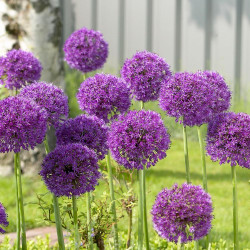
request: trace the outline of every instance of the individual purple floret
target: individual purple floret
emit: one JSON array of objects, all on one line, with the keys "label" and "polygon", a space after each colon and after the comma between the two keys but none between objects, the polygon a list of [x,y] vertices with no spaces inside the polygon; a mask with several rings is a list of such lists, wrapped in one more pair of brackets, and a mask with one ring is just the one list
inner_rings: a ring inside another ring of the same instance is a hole
[{"label": "individual purple floret", "polygon": [[40,79],[41,75],[42,67],[38,59],[35,58],[32,53],[20,50],[12,50],[7,53],[5,57],[0,57],[0,84],[5,85],[6,88],[11,89],[19,89],[24,86]]},{"label": "individual purple floret", "polygon": [[118,121],[114,121],[111,126],[108,142],[111,153],[114,159],[121,165],[128,169],[143,169],[143,164],[148,168],[153,165],[154,166],[158,161],[158,160],[166,157],[166,150],[168,150],[170,146],[170,139],[160,115],[152,111],[140,110],[142,111],[131,111],[126,115],[120,115]]},{"label": "individual purple floret", "polygon": [[79,143],[88,147],[96,152],[98,159],[103,159],[108,151],[107,140],[108,132],[108,128],[105,124],[104,121],[95,116],[89,116],[83,114],[75,118],[66,120],[56,131],[57,143],[59,145],[64,145],[70,143]]},{"label": "individual purple floret", "polygon": [[150,101],[154,101],[158,99],[161,86],[162,82],[164,82],[168,79],[171,74],[169,66],[165,61],[165,60],[156,54],[146,51],[138,52],[130,59],[127,59],[124,64],[121,70],[121,75],[129,85],[130,90],[132,95],[135,100],[146,102]]},{"label": "individual purple floret", "polygon": [[16,97],[9,97],[0,101],[0,152],[3,153],[13,151],[16,153],[19,152],[22,148],[26,150],[33,148],[38,144],[42,143],[46,133],[47,117],[47,112],[31,100],[15,96]]},{"label": "individual purple floret", "polygon": [[215,115],[228,109],[230,105],[231,94],[222,76],[215,72],[204,71],[206,72],[197,71],[196,73],[182,72],[177,73],[167,81],[163,85],[160,92],[159,102],[160,106],[169,116],[176,117],[177,120],[183,121],[183,124],[189,126],[199,126],[210,121]]},{"label": "individual purple floret", "polygon": [[[5,211],[5,209],[1,203],[0,204],[0,226],[2,226],[7,227],[9,223],[8,223],[7,219],[7,215]],[[3,233],[1,234],[5,233],[5,230],[4,229],[0,227],[0,233]]]},{"label": "individual purple floret", "polygon": [[215,161],[220,160],[220,164],[226,163],[231,163],[231,167],[237,165],[250,169],[250,115],[243,113],[236,113],[231,112],[227,113],[222,113],[218,115],[210,122],[208,126],[207,141],[207,145],[206,147],[208,155],[210,155],[212,160]]},{"label": "individual purple floret", "polygon": [[96,70],[102,67],[106,61],[108,54],[108,46],[107,42],[103,39],[103,35],[98,31],[90,30],[85,27],[79,30],[78,30],[71,34],[64,44],[65,60],[69,65],[70,67],[78,70],[85,73]]},{"label": "individual purple floret", "polygon": [[69,108],[68,107],[68,99],[66,95],[64,94],[63,90],[56,86],[50,83],[42,82],[37,82],[25,87],[21,91],[19,95],[25,98],[29,98],[36,102],[38,105],[46,110],[48,114],[48,124],[51,125],[57,126],[61,117],[68,117]]},{"label": "individual purple floret", "polygon": [[90,77],[81,84],[77,97],[81,110],[85,111],[91,115],[95,115],[100,118],[107,122],[112,118],[116,118],[119,113],[124,113],[129,109],[131,102],[129,95],[129,90],[126,84],[123,79],[107,74],[97,74],[93,77]]},{"label": "individual purple floret", "polygon": [[199,186],[184,183],[180,187],[176,184],[170,189],[164,188],[157,196],[151,211],[154,228],[161,237],[166,239],[169,241],[177,243],[180,237],[180,242],[183,243],[194,240],[198,240],[207,235],[211,228],[211,222],[213,218],[212,211],[213,211],[211,198],[209,194],[207,193]]},{"label": "individual purple floret", "polygon": [[54,151],[50,152],[45,158],[42,164],[42,169],[40,173],[48,189],[57,196],[66,196],[70,197],[74,195],[80,195],[94,190],[96,185],[98,184],[98,179],[102,176],[98,170],[97,159],[95,152],[82,144],[74,143],[75,144],[60,145],[56,147]]}]

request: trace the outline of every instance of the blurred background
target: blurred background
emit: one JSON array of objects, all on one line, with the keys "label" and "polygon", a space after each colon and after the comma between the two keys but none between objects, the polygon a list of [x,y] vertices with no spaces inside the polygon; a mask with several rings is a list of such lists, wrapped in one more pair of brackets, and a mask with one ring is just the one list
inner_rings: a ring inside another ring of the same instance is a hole
[{"label": "blurred background", "polygon": [[110,46],[110,53],[107,66],[113,68],[118,69],[123,62],[125,58],[131,57],[136,51],[145,49],[155,52],[164,57],[174,71],[195,71],[201,69],[210,69],[218,71],[224,76],[234,91],[240,91],[237,95],[247,99],[249,94],[250,70],[250,0],[244,0],[127,0],[62,0],[63,18],[64,23],[63,32],[63,38],[66,39],[74,29],[78,29],[84,26],[91,28],[100,30],[104,35]]},{"label": "blurred background", "polygon": [[[216,70],[222,74],[234,92],[236,101],[242,100],[246,103],[249,98],[250,78],[250,0],[244,0],[38,0],[0,0],[0,14],[2,14],[2,22],[0,26],[0,39],[1,45],[0,54],[5,53],[6,49],[6,26],[16,20],[16,27],[7,29],[8,37],[15,35],[18,37],[20,46],[25,49],[34,50],[39,46],[44,48],[48,34],[60,49],[60,56],[64,56],[61,49],[65,40],[73,31],[84,26],[101,31],[109,44],[109,57],[104,70],[114,73],[118,73],[124,59],[132,56],[136,51],[145,49],[159,54],[170,64],[173,71],[193,71],[207,69]],[[32,51],[40,57],[51,58],[43,49],[39,52]],[[43,65],[49,65],[55,67],[47,62]]]}]

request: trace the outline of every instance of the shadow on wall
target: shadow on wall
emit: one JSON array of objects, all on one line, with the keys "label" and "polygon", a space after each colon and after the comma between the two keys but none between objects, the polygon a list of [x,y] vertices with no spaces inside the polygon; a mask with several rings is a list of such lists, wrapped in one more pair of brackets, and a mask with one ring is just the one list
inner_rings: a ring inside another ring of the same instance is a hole
[{"label": "shadow on wall", "polygon": [[[212,0],[213,6],[213,20],[217,21],[218,17],[223,18],[228,22],[226,23],[232,24],[232,13],[234,14],[235,13],[236,3],[237,0]],[[205,11],[201,11],[201,10],[205,10],[206,2],[206,0],[200,1],[202,0],[189,0],[191,9],[190,17],[190,21],[194,21],[199,28],[204,29],[205,29],[205,21],[204,14],[205,16]],[[247,18],[249,22],[250,20],[250,4],[248,4],[246,0],[245,1],[243,0],[243,16],[244,14]]]},{"label": "shadow on wall", "polygon": [[74,14],[75,4],[70,0],[61,0],[62,7],[63,17],[63,43],[75,29],[75,12]]}]

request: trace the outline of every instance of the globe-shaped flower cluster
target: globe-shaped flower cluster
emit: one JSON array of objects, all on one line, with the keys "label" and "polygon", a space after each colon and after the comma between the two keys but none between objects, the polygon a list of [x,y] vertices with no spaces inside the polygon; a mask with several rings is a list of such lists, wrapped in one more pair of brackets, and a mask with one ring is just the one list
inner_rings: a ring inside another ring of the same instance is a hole
[{"label": "globe-shaped flower cluster", "polygon": [[199,126],[210,121],[215,115],[228,109],[230,105],[230,100],[231,94],[223,78],[218,73],[205,71],[205,72],[198,71],[197,73],[181,72],[177,73],[163,84],[160,94],[159,101],[160,106],[169,116],[176,117],[177,121],[181,120],[185,126]]},{"label": "globe-shaped flower cluster", "polygon": [[203,71],[203,75],[204,74],[206,78],[206,82],[210,85],[211,91],[210,93],[212,97],[211,98],[210,107],[212,110],[210,111],[212,114],[219,113],[226,111],[230,107],[231,93],[228,86],[225,81],[223,77],[217,72],[213,71]]},{"label": "globe-shaped flower cluster", "polygon": [[105,125],[104,121],[95,116],[89,116],[84,114],[75,118],[66,120],[56,131],[57,143],[59,145],[64,145],[70,143],[79,143],[88,147],[96,152],[98,159],[103,159],[107,153],[108,149],[107,142],[108,131],[108,127]]},{"label": "globe-shaped flower cluster", "polygon": [[98,31],[90,30],[85,27],[81,29],[74,32],[70,36],[66,41],[64,45],[65,59],[70,66],[71,67],[76,69],[84,73],[92,71],[101,68],[106,61],[108,54],[108,46],[107,42],[103,39],[103,35]]},{"label": "globe-shaped flower cluster", "polygon": [[38,144],[42,143],[45,136],[46,131],[47,119],[47,112],[30,99],[26,99],[18,97],[9,97],[0,101],[0,151],[1,153],[13,151],[16,153],[19,152],[22,148],[26,150],[30,148],[34,148]]},{"label": "globe-shaped flower cluster", "polygon": [[161,84],[167,80],[171,74],[169,66],[165,61],[165,60],[156,54],[146,51],[142,51],[136,53],[131,59],[127,59],[124,64],[121,70],[121,75],[129,85],[130,90],[132,95],[135,100],[142,101],[144,102],[157,100],[159,96],[159,92],[161,87]]},{"label": "globe-shaped flower cluster", "polygon": [[149,167],[156,164],[159,159],[163,159],[166,155],[166,151],[170,146],[170,139],[166,129],[160,115],[152,111],[140,110],[142,111],[131,111],[126,115],[120,115],[118,121],[114,121],[111,126],[108,142],[111,153],[114,159],[120,164],[129,169],[143,169],[143,165]]},{"label": "globe-shaped flower cluster", "polygon": [[207,147],[206,147],[208,155],[210,155],[212,160],[215,161],[220,160],[220,164],[227,163],[231,163],[231,167],[237,165],[250,169],[250,115],[243,113],[237,113],[230,112],[226,113],[222,113],[217,116],[210,122],[208,126],[207,143]]},{"label": "globe-shaped flower cluster", "polygon": [[[5,209],[1,203],[0,204],[0,226],[2,226],[7,227],[9,223],[8,223],[7,219],[7,215],[5,211]],[[0,233],[5,233],[5,230],[4,229],[0,227]]]},{"label": "globe-shaped flower cluster", "polygon": [[32,54],[32,53],[20,50],[12,50],[7,53],[5,57],[0,57],[0,84],[4,84],[6,88],[11,89],[19,89],[24,86],[40,79],[41,75],[42,67],[39,61]]},{"label": "globe-shaped flower cluster", "polygon": [[29,98],[33,100],[35,102],[42,108],[43,108],[47,111],[48,117],[48,124],[51,125],[57,126],[61,117],[63,116],[67,117],[68,115],[69,110],[68,105],[68,99],[66,95],[64,94],[63,90],[56,86],[50,83],[42,82],[37,82],[23,88],[20,93],[19,95],[24,98]]},{"label": "globe-shaped flower cluster", "polygon": [[90,77],[81,84],[77,97],[81,110],[85,111],[91,115],[95,115],[100,118],[107,122],[108,122],[110,118],[115,118],[120,113],[124,113],[129,109],[131,102],[129,95],[129,90],[125,82],[120,78],[107,74],[97,74],[93,77]]},{"label": "globe-shaped flower cluster", "polygon": [[211,228],[211,222],[213,218],[212,211],[213,211],[211,199],[210,195],[205,192],[201,187],[185,183],[180,187],[176,184],[170,189],[165,188],[157,195],[156,200],[152,208],[152,218],[154,227],[160,236],[168,240],[177,243],[180,237],[181,243],[186,243],[187,241],[198,240],[208,234]]},{"label": "globe-shaped flower cluster", "polygon": [[60,145],[56,147],[54,151],[50,152],[45,158],[42,164],[42,170],[39,172],[49,190],[57,196],[66,196],[70,197],[74,195],[80,195],[90,191],[94,190],[96,185],[98,184],[98,180],[101,176],[98,170],[97,159],[95,152],[87,147],[82,145],[83,144],[75,143],[74,144]]}]

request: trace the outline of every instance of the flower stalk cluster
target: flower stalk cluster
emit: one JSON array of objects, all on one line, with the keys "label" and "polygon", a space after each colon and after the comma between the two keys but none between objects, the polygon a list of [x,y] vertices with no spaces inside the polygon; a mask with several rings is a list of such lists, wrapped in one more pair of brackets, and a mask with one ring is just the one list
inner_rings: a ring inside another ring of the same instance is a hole
[{"label": "flower stalk cluster", "polygon": [[[30,52],[12,50],[4,57],[0,57],[0,83],[9,89],[21,90],[19,95],[0,100],[0,153],[14,151],[16,190],[17,216],[17,248],[20,249],[20,234],[22,234],[22,249],[27,250],[21,178],[20,157],[20,149],[29,150],[44,141],[46,156],[43,161],[40,174],[47,187],[53,195],[55,218],[60,249],[65,249],[60,214],[58,197],[65,196],[72,198],[72,206],[75,242],[75,249],[80,249],[80,241],[77,200],[78,196],[86,193],[87,203],[88,242],[90,249],[93,249],[91,207],[91,196],[102,176],[97,160],[103,160],[106,155],[111,202],[112,222],[114,237],[114,249],[119,250],[119,244],[115,192],[111,162],[111,155],[116,162],[129,170],[137,170],[139,179],[138,249],[150,249],[148,230],[146,191],[146,170],[167,156],[166,152],[170,147],[170,137],[160,114],[143,108],[145,102],[159,100],[159,104],[166,114],[176,118],[176,122],[182,123],[187,182],[180,186],[176,184],[170,189],[164,188],[157,196],[151,212],[154,228],[161,237],[169,241],[183,244],[189,241],[197,241],[207,235],[212,228],[213,210],[211,198],[207,191],[207,183],[205,153],[200,126],[208,123],[207,145],[206,150],[213,161],[220,160],[220,164],[230,163],[232,168],[234,244],[236,249],[239,247],[238,234],[236,175],[236,165],[250,169],[250,116],[243,113],[224,112],[230,107],[231,93],[222,76],[213,71],[179,72],[172,75],[169,65],[159,55],[146,51],[137,52],[132,58],[125,61],[121,71],[121,78],[103,73],[97,74],[83,81],[76,96],[81,110],[85,113],[73,118],[69,118],[68,98],[61,89],[50,83],[39,82],[42,68],[40,63]],[[64,45],[65,59],[69,66],[85,73],[101,68],[107,60],[108,52],[108,45],[100,32],[83,28],[74,32],[66,41]],[[203,188],[191,184],[188,151],[187,127],[197,126],[201,153],[203,174]],[[55,127],[57,143],[54,150],[50,151],[46,135],[47,127]],[[4,208],[0,202],[0,225],[6,227],[8,223]],[[141,110],[129,111],[132,99],[141,102]],[[132,207],[131,212],[129,228],[132,229]],[[127,245],[130,245],[130,231]],[[5,232],[0,228],[0,234]]]}]

